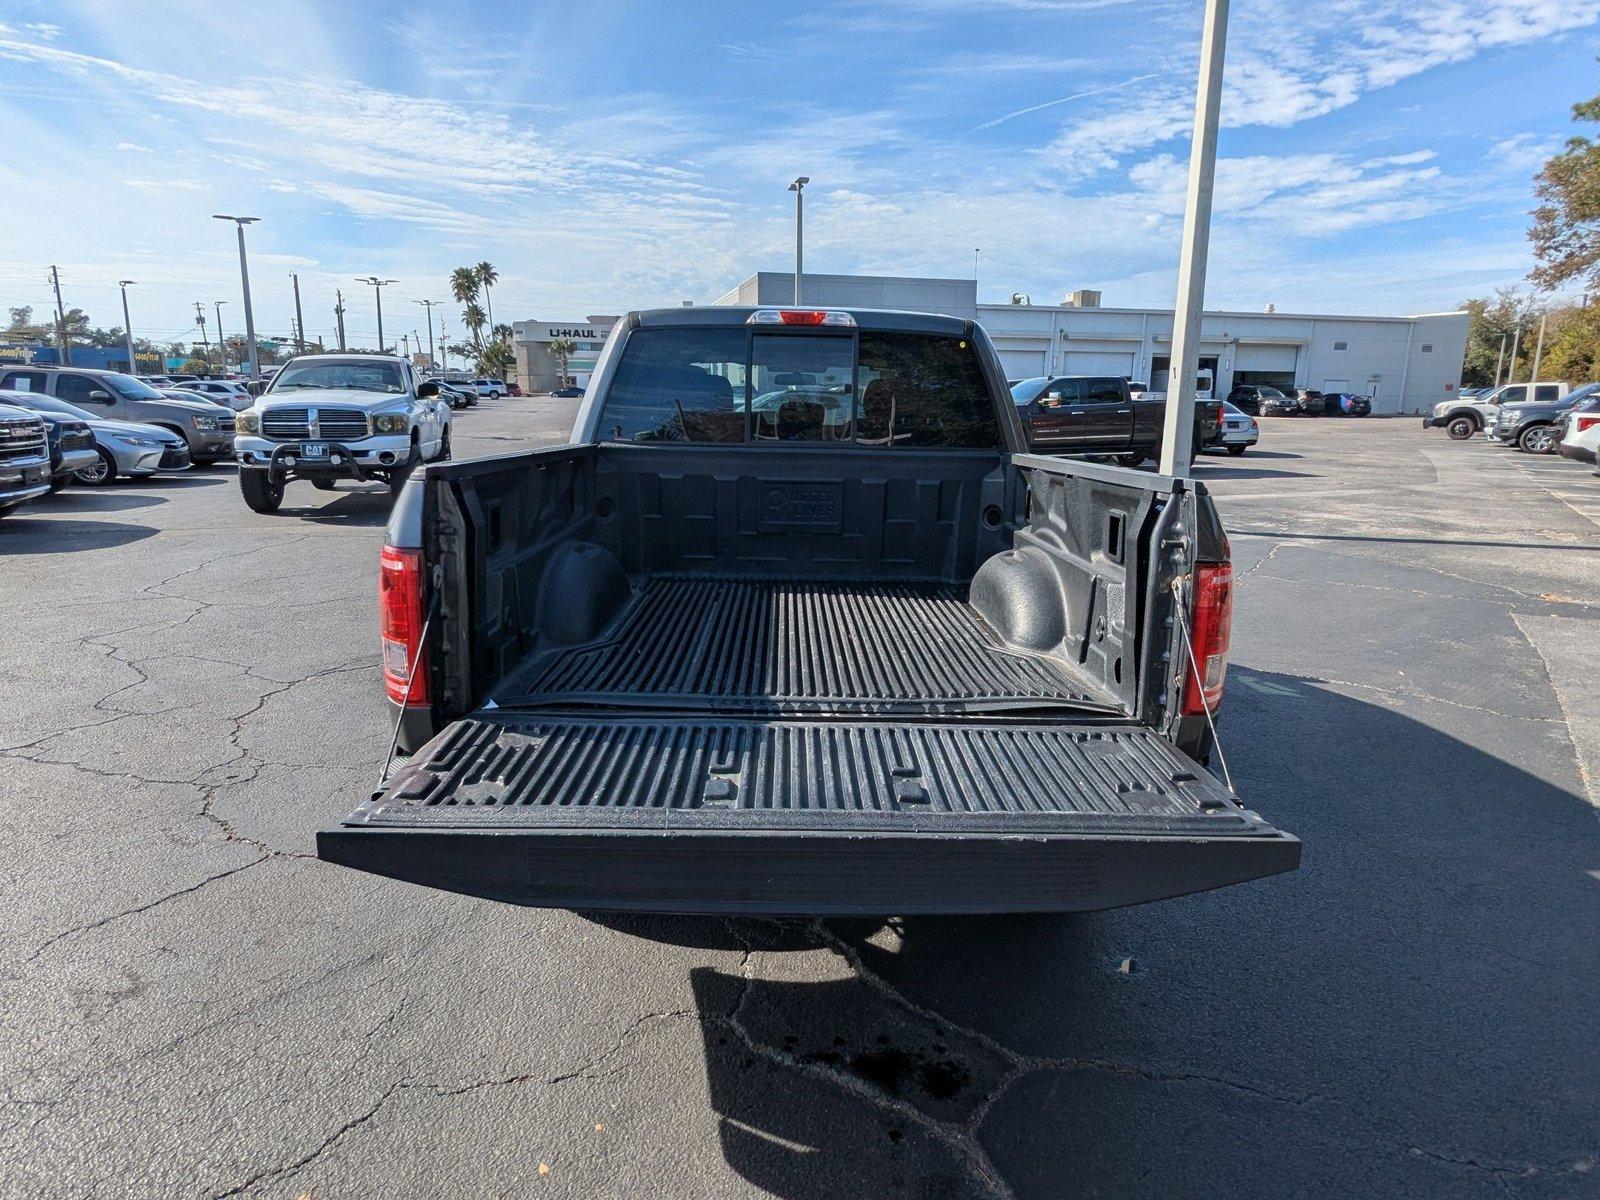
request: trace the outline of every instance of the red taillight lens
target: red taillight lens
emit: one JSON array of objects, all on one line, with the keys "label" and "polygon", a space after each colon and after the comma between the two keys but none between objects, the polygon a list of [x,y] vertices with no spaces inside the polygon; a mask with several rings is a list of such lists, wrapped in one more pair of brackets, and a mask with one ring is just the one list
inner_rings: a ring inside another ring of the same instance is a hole
[{"label": "red taillight lens", "polygon": [[380,558],[380,631],[382,664],[386,690],[391,700],[401,704],[428,704],[429,700],[427,677],[421,657],[421,634],[424,615],[421,551],[384,546]]},{"label": "red taillight lens", "polygon": [[857,322],[851,313],[839,310],[757,309],[747,319],[747,324],[758,325],[767,324],[776,325],[855,327]]},{"label": "red taillight lens", "polygon": [[[1191,632],[1194,660],[1187,671],[1182,706],[1183,716],[1198,715],[1205,711],[1216,712],[1221,702],[1225,679],[1230,638],[1233,601],[1233,572],[1231,563],[1197,565]],[[1197,663],[1200,677],[1194,672]]]},{"label": "red taillight lens", "polygon": [[1581,433],[1591,428],[1600,423],[1600,415],[1576,415],[1576,431]]}]

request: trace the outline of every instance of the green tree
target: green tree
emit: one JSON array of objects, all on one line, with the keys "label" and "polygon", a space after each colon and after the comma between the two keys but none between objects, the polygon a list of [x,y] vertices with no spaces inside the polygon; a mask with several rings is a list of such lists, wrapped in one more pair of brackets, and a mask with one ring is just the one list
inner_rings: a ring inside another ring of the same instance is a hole
[{"label": "green tree", "polygon": [[[1495,385],[1496,366],[1502,362],[1502,346],[1504,350],[1504,364],[1511,364],[1512,346],[1517,345],[1515,368],[1519,378],[1526,379],[1534,351],[1534,340],[1540,315],[1546,311],[1545,306],[1533,298],[1510,288],[1500,288],[1492,297],[1468,299],[1461,305],[1469,314],[1468,335],[1461,382],[1462,386],[1487,387]],[[1502,364],[1501,379],[1511,378],[1511,369]],[[1520,340],[1515,336],[1519,324],[1522,332]]]},{"label": "green tree", "polygon": [[[1541,203],[1534,209],[1529,235],[1538,264],[1529,276],[1538,287],[1548,289],[1579,280],[1588,288],[1600,285],[1600,143],[1586,136],[1573,136],[1561,153],[1548,160],[1536,179],[1535,191]],[[1574,121],[1600,124],[1600,95],[1572,106]]]},{"label": "green tree", "polygon": [[482,375],[504,378],[505,373],[515,365],[515,354],[511,346],[503,342],[497,341],[488,345],[477,357],[477,369]]},{"label": "green tree", "polygon": [[576,343],[569,339],[556,339],[548,343],[547,351],[558,360],[559,386],[565,386],[571,381],[568,372],[569,357],[576,351]]},{"label": "green tree", "polygon": [[470,301],[465,306],[463,312],[463,320],[473,336],[475,349],[479,352],[483,351],[485,345],[483,333],[487,318],[484,309],[474,301]]},{"label": "green tree", "polygon": [[495,267],[489,261],[480,261],[473,270],[476,278],[483,289],[488,321],[489,325],[493,327],[493,317],[491,291],[492,287],[498,283],[500,278]]},{"label": "green tree", "polygon": [[494,325],[492,329],[492,334],[495,340],[510,345],[514,339],[514,328],[503,323],[498,325]]},{"label": "green tree", "polygon": [[1600,308],[1569,306],[1552,314],[1547,327],[1545,347],[1540,372],[1543,378],[1563,380],[1573,384],[1600,380]]}]

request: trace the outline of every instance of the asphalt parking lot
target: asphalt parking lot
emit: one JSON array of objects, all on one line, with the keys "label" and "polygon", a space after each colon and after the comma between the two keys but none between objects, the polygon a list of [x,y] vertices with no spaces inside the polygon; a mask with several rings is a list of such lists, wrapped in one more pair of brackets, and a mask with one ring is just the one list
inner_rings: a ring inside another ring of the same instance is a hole
[{"label": "asphalt parking lot", "polygon": [[[388,493],[293,488],[276,518],[246,511],[229,467],[47,500],[0,523],[0,813],[0,979],[1,1193],[33,1196],[472,1196],[915,1197],[1222,1194],[1593,1195],[1600,1190],[1600,1040],[1593,1027],[1600,963],[1600,480],[1578,464],[1450,441],[1414,421],[1266,420],[1260,450],[1200,465],[1230,528],[1239,583],[1223,740],[1242,795],[1306,844],[1300,872],[1198,897],[1083,917],[799,923],[601,917],[472,901],[320,864],[312,836],[371,790],[388,744],[376,657],[374,575]],[[457,457],[561,438],[571,405],[510,398],[458,415]]]}]

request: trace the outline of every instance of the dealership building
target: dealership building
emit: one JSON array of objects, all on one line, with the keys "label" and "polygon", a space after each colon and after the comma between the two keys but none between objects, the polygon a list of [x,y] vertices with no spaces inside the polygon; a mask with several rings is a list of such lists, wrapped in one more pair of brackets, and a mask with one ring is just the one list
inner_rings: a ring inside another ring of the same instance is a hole
[{"label": "dealership building", "polygon": [[[1356,393],[1370,397],[1376,413],[1419,413],[1451,395],[1460,383],[1469,319],[1466,311],[1387,317],[1268,312],[1207,312],[1203,318],[1198,365],[1212,372],[1218,395],[1225,395],[1238,382]],[[1100,293],[1086,290],[1072,293],[1060,304],[1036,304],[1022,294],[1003,304],[978,304],[975,280],[962,279],[805,274],[801,291],[806,305],[912,309],[976,319],[992,337],[1009,379],[1055,374],[1108,374],[1145,382],[1158,391],[1165,389],[1172,335],[1171,309],[1103,307]],[[761,271],[718,299],[718,305],[790,305],[794,299],[794,274]]]}]

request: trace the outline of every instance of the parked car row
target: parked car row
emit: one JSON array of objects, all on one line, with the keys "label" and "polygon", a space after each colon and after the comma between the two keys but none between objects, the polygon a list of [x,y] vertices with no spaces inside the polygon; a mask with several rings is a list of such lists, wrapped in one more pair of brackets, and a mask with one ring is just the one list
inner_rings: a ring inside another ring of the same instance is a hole
[{"label": "parked car row", "polygon": [[1238,384],[1230,392],[1226,400],[1244,413],[1259,416],[1322,416],[1327,415],[1365,417],[1371,414],[1371,402],[1368,397],[1346,392],[1324,392],[1317,389],[1285,387],[1257,384]]},{"label": "parked car row", "polygon": [[1424,428],[1444,428],[1452,440],[1468,440],[1481,430],[1488,442],[1534,454],[1559,454],[1593,464],[1600,441],[1600,383],[1589,383],[1574,389],[1559,381],[1537,381],[1523,384],[1508,384],[1492,389],[1462,389],[1455,399],[1438,404],[1423,420]]},{"label": "parked car row", "polygon": [[1533,383],[1507,384],[1491,389],[1462,389],[1453,400],[1447,400],[1435,405],[1432,413],[1423,419],[1424,428],[1444,428],[1451,440],[1467,440],[1486,429],[1490,419],[1502,405],[1530,402],[1541,404],[1557,403],[1569,394],[1568,384],[1556,381],[1538,381]]}]

